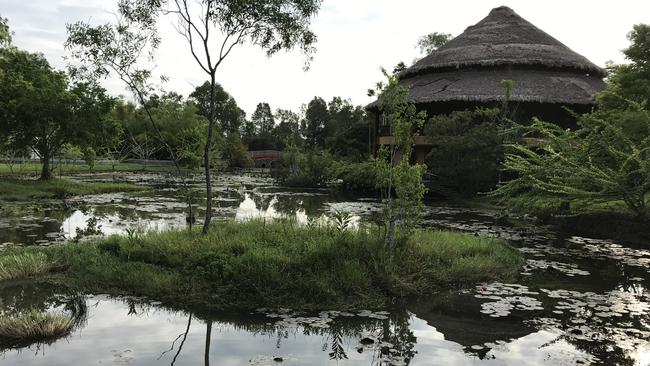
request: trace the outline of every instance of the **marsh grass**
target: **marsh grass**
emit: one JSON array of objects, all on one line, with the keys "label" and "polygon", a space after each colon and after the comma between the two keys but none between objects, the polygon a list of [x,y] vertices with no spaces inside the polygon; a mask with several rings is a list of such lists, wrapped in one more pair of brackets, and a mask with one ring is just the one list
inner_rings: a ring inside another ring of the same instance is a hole
[{"label": "marsh grass", "polygon": [[74,325],[73,319],[67,315],[42,312],[33,309],[29,311],[12,316],[0,317],[0,347],[5,348],[19,347],[38,342],[43,342],[52,341],[70,334]]},{"label": "marsh grass", "polygon": [[520,255],[503,241],[476,237],[466,234],[419,230],[408,239],[403,239],[395,253],[389,252],[378,229],[370,228],[341,230],[334,226],[314,225],[307,227],[288,221],[276,220],[272,222],[255,220],[248,222],[215,222],[208,235],[185,231],[173,231],[128,237],[113,236],[95,243],[69,244],[41,249],[53,263],[59,263],[67,269],[64,282],[82,291],[103,292],[146,296],[169,302],[223,309],[232,308],[251,308],[259,306],[286,306],[303,309],[337,307],[342,309],[381,306],[396,298],[430,294],[438,289],[471,285],[479,281],[506,280],[516,275],[522,263]]},{"label": "marsh grass", "polygon": [[51,198],[63,198],[71,196],[104,193],[145,190],[146,187],[128,183],[97,182],[77,182],[65,179],[53,179],[48,181],[44,181],[23,179],[14,179],[0,178],[0,201],[24,201],[32,199]]},{"label": "marsh grass", "polygon": [[23,253],[0,256],[0,280],[20,279],[34,276],[46,273],[52,268],[52,266],[48,259],[47,255],[43,253],[35,253],[25,252]]}]

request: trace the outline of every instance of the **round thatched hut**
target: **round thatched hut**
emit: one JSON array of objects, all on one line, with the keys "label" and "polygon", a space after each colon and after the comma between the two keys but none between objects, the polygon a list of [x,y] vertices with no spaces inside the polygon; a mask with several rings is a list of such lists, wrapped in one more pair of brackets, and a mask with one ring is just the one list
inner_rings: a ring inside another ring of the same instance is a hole
[{"label": "round thatched hut", "polygon": [[[593,95],[605,88],[603,80],[605,71],[518,15],[510,8],[503,6],[492,10],[489,15],[476,24],[467,28],[464,32],[399,74],[399,82],[410,89],[409,98],[420,108],[427,111],[428,115],[445,114],[457,110],[473,109],[478,106],[494,107],[503,101],[505,94],[502,80],[511,80],[515,83],[510,100],[513,119],[524,122],[530,120],[533,116],[568,127],[576,123],[564,107],[578,113],[587,112],[593,107]],[[375,141],[379,144],[390,144],[392,140],[388,126],[380,126],[379,113],[375,113]],[[368,106],[369,110],[377,112],[382,104],[378,101]],[[417,161],[424,152],[416,148]],[[426,145],[426,141],[419,139],[419,145]]]}]

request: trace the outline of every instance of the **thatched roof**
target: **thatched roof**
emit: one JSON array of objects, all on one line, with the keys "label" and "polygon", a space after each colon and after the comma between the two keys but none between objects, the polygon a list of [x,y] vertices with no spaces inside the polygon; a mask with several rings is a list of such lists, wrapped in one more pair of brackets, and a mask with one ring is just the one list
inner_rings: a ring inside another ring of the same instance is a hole
[{"label": "thatched roof", "polygon": [[400,75],[402,79],[424,73],[447,68],[458,68],[482,66],[525,65],[549,68],[566,68],[601,77],[605,75],[604,70],[592,63],[584,57],[576,53],[560,42],[521,17],[508,7],[502,6],[492,10],[488,16],[475,25],[467,28],[464,32],[413,65]]},{"label": "thatched roof", "polygon": [[[515,84],[510,100],[514,102],[528,102],[570,104],[590,104],[594,94],[604,89],[604,83],[601,79],[582,74],[548,70],[527,70],[523,69],[505,70],[491,70],[473,69],[432,73],[402,80],[401,84],[410,88],[409,99],[416,104],[423,103],[453,101],[484,102],[501,101],[505,94],[505,89],[502,85],[502,80],[513,80]],[[369,107],[377,106],[376,102]]]},{"label": "thatched roof", "polygon": [[[506,92],[501,82],[505,80],[513,80],[515,84],[510,101],[567,104],[592,104],[594,95],[604,89],[605,85],[601,78],[606,74],[603,70],[516,14],[513,10],[507,7],[500,7],[492,10],[488,16],[475,25],[469,27],[461,34],[399,74],[400,84],[410,87],[409,99],[418,104],[452,101],[483,102],[502,101]],[[376,108],[381,105],[379,99],[367,107]]]}]

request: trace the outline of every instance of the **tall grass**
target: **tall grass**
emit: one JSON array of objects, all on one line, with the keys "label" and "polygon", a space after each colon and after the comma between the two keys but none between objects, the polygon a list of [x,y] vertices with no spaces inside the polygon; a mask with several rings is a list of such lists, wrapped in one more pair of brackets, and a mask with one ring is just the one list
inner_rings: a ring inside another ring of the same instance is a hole
[{"label": "tall grass", "polygon": [[53,340],[68,335],[73,328],[74,323],[71,317],[61,314],[55,314],[43,312],[36,310],[31,310],[14,316],[6,317],[0,317],[0,346],[5,347],[18,347],[22,345]]},{"label": "tall grass", "polygon": [[43,253],[34,253],[27,252],[23,253],[0,256],[0,280],[20,279],[46,273],[50,270],[52,266],[48,259],[47,255]]}]

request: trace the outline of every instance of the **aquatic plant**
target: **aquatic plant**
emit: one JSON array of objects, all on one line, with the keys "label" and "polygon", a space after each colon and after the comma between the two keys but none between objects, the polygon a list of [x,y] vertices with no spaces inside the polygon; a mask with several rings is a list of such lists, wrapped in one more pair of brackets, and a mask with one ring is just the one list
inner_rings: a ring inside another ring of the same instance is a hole
[{"label": "aquatic plant", "polygon": [[48,272],[52,266],[44,253],[36,253],[26,252],[23,253],[0,256],[0,280],[6,280],[24,278]]},{"label": "aquatic plant", "polygon": [[353,215],[348,212],[345,212],[340,210],[336,210],[333,215],[333,218],[336,230],[340,233],[345,232],[351,225],[353,221]]},{"label": "aquatic plant", "polygon": [[73,319],[67,315],[42,312],[34,309],[14,316],[4,317],[0,317],[0,348],[13,348],[28,345],[32,343],[53,340],[67,335],[72,331],[74,323]]}]

